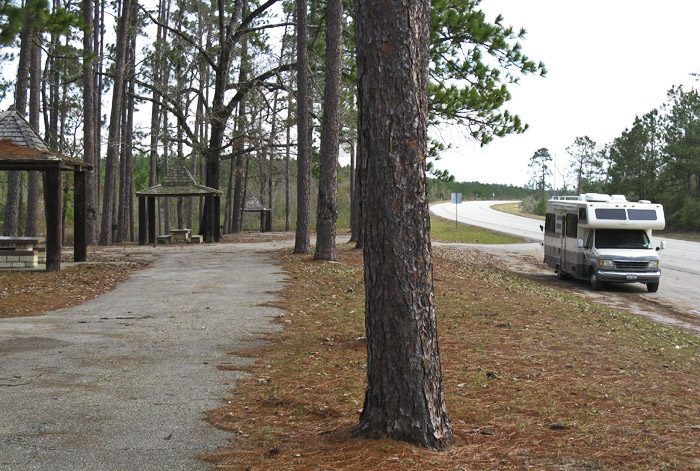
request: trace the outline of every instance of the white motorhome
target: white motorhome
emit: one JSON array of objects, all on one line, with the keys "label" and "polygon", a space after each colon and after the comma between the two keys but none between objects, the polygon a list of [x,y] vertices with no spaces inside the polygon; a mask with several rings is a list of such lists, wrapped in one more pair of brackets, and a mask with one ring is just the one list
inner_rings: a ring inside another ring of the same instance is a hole
[{"label": "white motorhome", "polygon": [[548,201],[544,233],[544,262],[555,270],[560,279],[574,278],[590,280],[593,290],[600,289],[604,282],[643,282],[650,292],[657,292],[661,275],[658,251],[665,247],[663,240],[658,248],[654,249],[651,242],[652,231],[665,228],[665,219],[662,205],[643,200],[629,203],[623,195],[609,195],[588,193],[577,196],[554,197]]}]

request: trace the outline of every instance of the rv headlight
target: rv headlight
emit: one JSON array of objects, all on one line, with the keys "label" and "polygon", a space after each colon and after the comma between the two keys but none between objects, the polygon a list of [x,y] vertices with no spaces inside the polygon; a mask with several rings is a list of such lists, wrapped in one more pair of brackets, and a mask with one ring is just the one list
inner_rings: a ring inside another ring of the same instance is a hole
[{"label": "rv headlight", "polygon": [[612,260],[604,259],[599,259],[598,262],[599,266],[604,267],[614,267],[613,261]]},{"label": "rv headlight", "polygon": [[650,267],[656,268],[660,268],[660,260],[652,260],[649,264]]}]

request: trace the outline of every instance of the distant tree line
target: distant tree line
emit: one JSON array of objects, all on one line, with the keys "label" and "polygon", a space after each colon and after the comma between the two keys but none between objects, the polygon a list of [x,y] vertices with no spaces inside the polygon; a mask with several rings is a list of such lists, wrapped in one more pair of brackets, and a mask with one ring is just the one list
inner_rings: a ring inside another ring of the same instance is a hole
[{"label": "distant tree line", "polygon": [[431,202],[435,202],[443,200],[450,200],[452,193],[462,193],[464,201],[477,199],[492,200],[521,200],[533,197],[537,191],[530,188],[501,184],[492,184],[476,182],[466,182],[446,181],[432,177],[428,181],[428,197]]}]

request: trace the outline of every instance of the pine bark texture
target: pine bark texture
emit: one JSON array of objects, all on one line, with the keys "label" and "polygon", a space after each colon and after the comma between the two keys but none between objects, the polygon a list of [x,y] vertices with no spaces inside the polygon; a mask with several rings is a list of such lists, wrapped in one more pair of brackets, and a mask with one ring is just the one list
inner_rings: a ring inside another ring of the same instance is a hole
[{"label": "pine bark texture", "polygon": [[364,238],[365,298],[368,363],[368,381],[364,407],[355,434],[368,437],[388,437],[437,450],[445,449],[452,441],[452,432],[444,401],[433,291],[433,272],[429,228],[429,213],[426,195],[425,163],[427,154],[426,129],[427,117],[430,2],[426,0],[389,0],[382,2],[359,0],[357,4],[357,39],[358,59],[361,167]]},{"label": "pine bark texture", "polygon": [[307,0],[297,0],[296,21],[297,47],[297,135],[298,145],[297,168],[297,218],[294,253],[311,254],[310,234],[311,218],[311,157],[309,97],[308,50],[307,52],[308,32]]},{"label": "pine bark texture", "polygon": [[337,178],[338,159],[340,138],[340,104],[341,82],[342,52],[342,19],[343,7],[342,0],[328,0],[326,19],[327,24],[326,41],[324,104],[323,120],[322,124],[319,185],[317,212],[317,241],[314,259],[333,261],[337,260],[336,249],[336,225],[338,209],[337,198],[338,183]]}]

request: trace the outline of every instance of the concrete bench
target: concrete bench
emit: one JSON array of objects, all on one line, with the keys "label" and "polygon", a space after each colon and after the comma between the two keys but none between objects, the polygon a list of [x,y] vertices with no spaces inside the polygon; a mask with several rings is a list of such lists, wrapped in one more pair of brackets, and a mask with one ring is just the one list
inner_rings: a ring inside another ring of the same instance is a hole
[{"label": "concrete bench", "polygon": [[158,236],[157,237],[157,243],[162,244],[170,244],[172,236],[170,235],[160,235]]},{"label": "concrete bench", "polygon": [[44,241],[44,237],[16,237],[0,236],[0,268],[36,268],[40,262],[45,263],[45,247],[38,247],[36,246]]},{"label": "concrete bench", "polygon": [[203,240],[203,236],[201,235],[195,234],[190,236],[190,243],[192,243],[201,244]]}]

